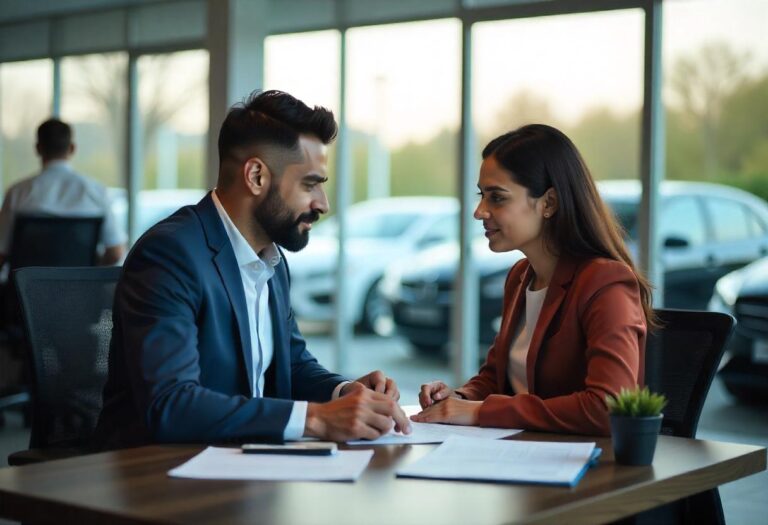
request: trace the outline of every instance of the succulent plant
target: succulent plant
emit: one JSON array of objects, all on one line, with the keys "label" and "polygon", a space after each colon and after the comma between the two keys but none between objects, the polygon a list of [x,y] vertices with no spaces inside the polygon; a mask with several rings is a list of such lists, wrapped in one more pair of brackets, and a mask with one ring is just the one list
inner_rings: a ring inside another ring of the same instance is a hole
[{"label": "succulent plant", "polygon": [[662,394],[653,393],[646,387],[637,387],[633,389],[622,388],[619,394],[616,396],[607,395],[605,400],[610,413],[614,415],[630,417],[652,417],[660,415],[667,402],[666,397]]}]

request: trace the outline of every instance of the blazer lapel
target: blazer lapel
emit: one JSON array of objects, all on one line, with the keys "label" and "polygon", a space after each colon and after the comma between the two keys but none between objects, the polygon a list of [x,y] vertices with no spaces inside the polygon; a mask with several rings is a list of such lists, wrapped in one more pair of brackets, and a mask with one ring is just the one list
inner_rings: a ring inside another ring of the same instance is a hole
[{"label": "blazer lapel", "polygon": [[253,395],[253,359],[250,335],[250,328],[247,313],[247,309],[240,271],[232,247],[212,198],[210,192],[197,204],[196,209],[205,233],[209,248],[215,253],[213,260],[225,289],[234,313],[240,338],[243,361],[247,372],[249,397]]},{"label": "blazer lapel", "polygon": [[566,294],[569,285],[573,278],[576,268],[575,262],[566,258],[561,258],[558,262],[547,292],[530,344],[526,360],[526,369],[529,393],[535,393],[535,366],[544,337]]},{"label": "blazer lapel", "polygon": [[522,271],[514,294],[511,300],[512,307],[508,309],[508,313],[503,320],[499,332],[504,335],[501,341],[501,345],[497,352],[497,383],[499,392],[507,392],[507,381],[509,358],[509,349],[522,313],[525,306],[525,284],[529,281],[532,274],[531,267],[526,260],[526,267]]}]

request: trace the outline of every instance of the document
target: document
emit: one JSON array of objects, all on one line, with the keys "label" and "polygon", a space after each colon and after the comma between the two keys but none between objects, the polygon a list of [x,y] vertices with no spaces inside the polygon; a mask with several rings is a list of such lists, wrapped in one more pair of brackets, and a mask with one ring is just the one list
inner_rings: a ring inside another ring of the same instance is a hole
[{"label": "document", "polygon": [[[348,441],[348,445],[380,445],[403,444],[419,444],[442,443],[450,436],[454,435],[490,439],[498,439],[516,434],[522,431],[517,429],[507,429],[441,424],[411,422],[412,433],[407,435],[393,430],[377,439],[373,440],[360,440]],[[417,413],[422,409],[417,405],[408,405],[402,407],[407,416]]]},{"label": "document", "polygon": [[172,477],[202,479],[282,481],[355,481],[365,469],[373,455],[373,450],[338,451],[335,455],[318,456],[264,455],[244,454],[239,448],[208,447],[202,452],[177,468],[170,470],[167,474]]},{"label": "document", "polygon": [[413,463],[398,470],[396,475],[403,477],[466,480],[575,486],[599,453],[594,443],[571,443],[495,440],[456,436],[450,436],[436,449]]}]

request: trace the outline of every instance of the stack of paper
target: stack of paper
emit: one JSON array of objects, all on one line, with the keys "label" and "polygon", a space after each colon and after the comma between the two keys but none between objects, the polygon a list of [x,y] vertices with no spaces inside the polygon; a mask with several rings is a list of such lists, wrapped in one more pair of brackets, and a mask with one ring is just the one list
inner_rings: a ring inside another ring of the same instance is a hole
[{"label": "stack of paper", "polygon": [[170,471],[168,476],[185,478],[206,479],[291,481],[346,481],[356,480],[365,469],[373,455],[373,450],[341,451],[331,456],[303,456],[243,454],[239,448],[227,448],[209,447],[184,464]]},{"label": "stack of paper", "polygon": [[575,486],[599,453],[594,443],[566,443],[494,440],[456,436],[451,436],[432,452],[413,463],[398,470],[396,475],[404,477],[469,480],[522,483],[530,483]]}]

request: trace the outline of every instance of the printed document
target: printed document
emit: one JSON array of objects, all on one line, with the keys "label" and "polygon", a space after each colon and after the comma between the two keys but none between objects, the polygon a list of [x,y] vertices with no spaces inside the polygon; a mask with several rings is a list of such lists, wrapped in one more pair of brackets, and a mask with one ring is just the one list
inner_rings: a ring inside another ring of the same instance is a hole
[{"label": "printed document", "polygon": [[[522,431],[517,429],[487,428],[480,427],[429,423],[420,423],[411,421],[411,434],[406,435],[393,430],[377,439],[373,440],[360,440],[348,441],[348,445],[380,445],[403,444],[419,444],[442,443],[450,436],[454,435],[490,439],[498,439],[516,434]],[[421,410],[416,404],[402,407],[407,416],[417,413]]]},{"label": "printed document", "polygon": [[170,477],[204,479],[242,480],[300,481],[355,481],[365,469],[373,455],[373,450],[338,451],[335,455],[321,456],[270,455],[245,454],[238,448],[209,447],[182,465],[168,472]]},{"label": "printed document", "polygon": [[407,477],[545,484],[575,486],[595,457],[595,443],[538,442],[482,439],[459,436],[450,436],[436,449],[413,463],[405,466],[397,471],[398,476]]}]

